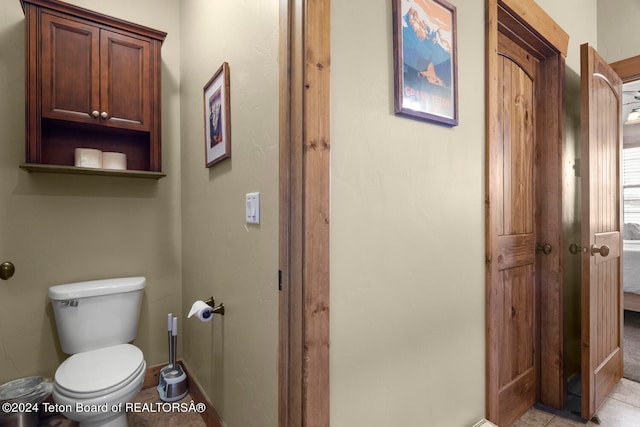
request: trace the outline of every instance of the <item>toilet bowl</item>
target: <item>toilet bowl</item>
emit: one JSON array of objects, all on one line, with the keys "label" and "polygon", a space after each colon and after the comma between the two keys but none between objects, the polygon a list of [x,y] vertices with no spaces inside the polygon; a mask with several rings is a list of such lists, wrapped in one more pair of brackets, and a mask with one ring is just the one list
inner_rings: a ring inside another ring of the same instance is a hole
[{"label": "toilet bowl", "polygon": [[146,364],[142,350],[129,343],[136,337],[141,295],[147,281],[144,277],[123,278],[100,280],[52,286],[48,293],[52,303],[62,350],[71,356],[58,367],[54,376],[53,397],[57,410],[69,419],[80,422],[80,427],[127,427],[126,406],[142,388],[146,372]]},{"label": "toilet bowl", "polygon": [[141,350],[130,344],[124,344],[72,355],[56,370],[53,392],[53,398],[62,414],[72,420],[80,422],[80,426],[98,426],[121,427],[126,426],[126,405],[141,390],[146,372],[146,365]]}]

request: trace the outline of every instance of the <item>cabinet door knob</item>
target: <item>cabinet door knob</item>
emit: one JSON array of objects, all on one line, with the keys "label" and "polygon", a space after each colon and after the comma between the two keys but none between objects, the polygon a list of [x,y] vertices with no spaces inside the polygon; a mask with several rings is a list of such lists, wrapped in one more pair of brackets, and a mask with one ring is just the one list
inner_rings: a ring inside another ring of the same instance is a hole
[{"label": "cabinet door knob", "polygon": [[107,119],[108,117],[108,116],[107,112],[103,112],[99,115],[104,119]]},{"label": "cabinet door knob", "polygon": [[99,113],[97,110],[93,110],[95,111],[92,111],[91,115],[95,118],[98,118],[100,114]]},{"label": "cabinet door knob", "polygon": [[0,279],[5,280],[7,280],[13,276],[15,272],[15,268],[13,264],[10,262],[3,262],[0,266]]}]

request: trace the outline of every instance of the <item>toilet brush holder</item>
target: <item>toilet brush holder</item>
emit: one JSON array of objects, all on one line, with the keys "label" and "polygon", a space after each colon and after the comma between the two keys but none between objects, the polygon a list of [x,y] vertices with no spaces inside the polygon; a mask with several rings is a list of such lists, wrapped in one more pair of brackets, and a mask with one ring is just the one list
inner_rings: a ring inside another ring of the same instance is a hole
[{"label": "toilet brush holder", "polygon": [[159,382],[157,389],[161,400],[167,402],[171,402],[179,400],[186,396],[188,392],[188,379],[182,366],[176,363],[177,345],[177,318],[173,317],[170,312],[168,315],[168,332],[169,358],[170,364],[164,367],[160,371]]},{"label": "toilet brush holder", "polygon": [[177,364],[175,367],[168,365],[161,369],[160,374],[160,380],[157,389],[160,399],[165,402],[173,402],[184,398],[188,392],[188,379],[181,365]]}]

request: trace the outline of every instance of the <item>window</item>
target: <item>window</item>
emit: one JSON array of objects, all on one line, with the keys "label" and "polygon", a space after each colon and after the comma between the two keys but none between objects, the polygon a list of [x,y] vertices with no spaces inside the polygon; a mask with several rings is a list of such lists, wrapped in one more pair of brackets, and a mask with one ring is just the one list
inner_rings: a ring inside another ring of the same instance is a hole
[{"label": "window", "polygon": [[623,198],[624,202],[623,213],[625,227],[624,232],[624,240],[640,240],[640,147],[623,148]]}]

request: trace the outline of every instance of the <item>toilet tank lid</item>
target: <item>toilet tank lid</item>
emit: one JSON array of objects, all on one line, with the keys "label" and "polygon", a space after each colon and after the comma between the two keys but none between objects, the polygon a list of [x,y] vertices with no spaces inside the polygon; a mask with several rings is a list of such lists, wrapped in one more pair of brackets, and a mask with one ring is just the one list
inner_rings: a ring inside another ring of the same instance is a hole
[{"label": "toilet tank lid", "polygon": [[80,282],[51,286],[48,291],[48,295],[51,300],[62,300],[91,297],[119,293],[131,292],[143,289],[146,284],[146,278],[141,276],[130,277],[106,279]]}]

